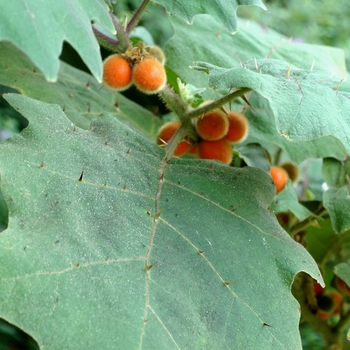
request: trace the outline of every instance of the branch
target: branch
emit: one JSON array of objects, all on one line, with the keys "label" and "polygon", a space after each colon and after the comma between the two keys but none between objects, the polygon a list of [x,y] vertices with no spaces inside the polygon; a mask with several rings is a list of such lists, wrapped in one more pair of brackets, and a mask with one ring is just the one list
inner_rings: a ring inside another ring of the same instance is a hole
[{"label": "branch", "polygon": [[118,50],[118,41],[108,36],[101,32],[93,25],[92,24],[92,29],[99,44],[101,46],[112,52],[117,52]]},{"label": "branch", "polygon": [[141,18],[142,13],[145,11],[150,1],[151,0],[143,0],[141,4],[132,17],[129,22],[126,29],[126,33],[128,34],[136,27],[139,22]]},{"label": "branch", "polygon": [[181,98],[178,94],[176,94],[172,88],[167,84],[166,85],[163,90],[158,93],[159,97],[166,103],[167,107],[177,115],[181,122],[183,122],[183,117],[186,113],[188,111],[189,107]]},{"label": "branch", "polygon": [[128,48],[131,43],[127,32],[124,28],[116,18],[110,11],[109,13],[110,17],[117,32],[117,34],[116,35],[119,41],[118,44],[118,50],[121,52],[125,52]]},{"label": "branch", "polygon": [[336,326],[333,328],[336,333],[342,334],[344,330],[348,328],[350,324],[350,310],[348,310],[340,319]]},{"label": "branch", "polygon": [[220,98],[202,107],[197,108],[189,112],[184,116],[188,119],[192,119],[200,116],[214,109],[222,107],[223,105],[232,101],[242,96],[251,91],[253,90],[249,88],[239,88],[239,89]]}]

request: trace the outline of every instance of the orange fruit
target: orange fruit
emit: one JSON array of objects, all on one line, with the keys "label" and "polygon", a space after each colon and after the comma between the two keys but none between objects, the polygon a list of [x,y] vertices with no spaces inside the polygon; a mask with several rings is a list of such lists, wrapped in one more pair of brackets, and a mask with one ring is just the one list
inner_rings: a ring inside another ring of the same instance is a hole
[{"label": "orange fruit", "polygon": [[229,125],[228,119],[226,115],[222,110],[218,109],[213,109],[215,110],[210,111],[203,115],[197,118],[195,126],[197,132],[200,137],[205,140],[209,141],[213,141],[218,140],[222,138],[226,135],[228,131]]},{"label": "orange fruit", "polygon": [[[172,121],[164,124],[159,130],[157,134],[157,138],[156,142],[158,145],[162,145],[165,146],[170,140],[176,132],[180,127],[181,126],[181,122],[177,121]],[[192,141],[186,138],[184,140],[180,142],[174,152],[174,155],[179,156],[181,156],[189,152],[193,146],[193,145]]]},{"label": "orange fruit", "polygon": [[228,114],[229,127],[226,135],[226,139],[230,142],[232,143],[236,143],[243,142],[246,138],[248,135],[248,122],[245,116],[242,114],[238,112],[234,111],[229,111]]},{"label": "orange fruit", "polygon": [[270,169],[270,174],[276,187],[276,189],[277,193],[281,192],[285,187],[289,178],[288,175],[288,174],[285,170],[280,167],[276,166],[272,166]]},{"label": "orange fruit", "polygon": [[125,90],[132,85],[132,68],[128,60],[124,57],[120,55],[117,54],[107,57],[103,63],[103,81],[105,85],[116,90],[121,91]]},{"label": "orange fruit", "polygon": [[226,164],[230,164],[232,160],[232,148],[230,143],[224,139],[219,139],[221,140],[209,141],[205,140],[201,140],[198,145],[198,157],[201,159],[208,159],[217,160],[222,162]]},{"label": "orange fruit", "polygon": [[166,83],[166,73],[162,63],[158,61],[155,57],[151,56],[147,56],[133,67],[132,74],[132,78],[135,85],[138,89],[144,93],[149,94],[155,94],[161,91],[164,87]]}]

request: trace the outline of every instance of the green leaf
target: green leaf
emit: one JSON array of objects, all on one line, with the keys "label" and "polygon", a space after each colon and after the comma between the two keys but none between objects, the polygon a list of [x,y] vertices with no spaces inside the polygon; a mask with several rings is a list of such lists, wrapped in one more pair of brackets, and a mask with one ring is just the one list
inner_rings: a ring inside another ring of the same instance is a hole
[{"label": "green leaf", "polygon": [[215,0],[204,2],[197,0],[188,1],[184,0],[173,1],[171,0],[156,0],[159,4],[163,5],[170,14],[181,18],[189,24],[193,24],[193,17],[199,14],[209,14],[222,23],[229,32],[234,33],[237,31],[237,18],[236,13],[238,5],[255,5],[265,10],[267,10],[265,6],[261,0]]},{"label": "green leaf", "polygon": [[42,71],[47,80],[56,81],[59,68],[59,56],[61,52],[63,41],[67,41],[74,47],[94,76],[100,81],[102,80],[102,63],[98,44],[92,30],[91,21],[100,23],[112,32],[116,31],[108,14],[108,8],[104,0],[73,0],[49,2],[45,0],[19,0],[15,1],[7,1],[5,5],[1,5],[0,20],[0,40],[10,41],[27,55],[36,67]]},{"label": "green leaf", "polygon": [[248,166],[254,166],[259,168],[263,170],[267,173],[269,174],[270,168],[270,164],[267,158],[267,156],[266,151],[262,148],[260,144],[256,143],[250,143],[240,146],[238,146],[237,150],[239,154],[240,157],[244,159],[244,160]]},{"label": "green leaf", "polygon": [[34,337],[42,348],[59,349],[156,349],[199,348],[216,349],[230,348],[241,349],[302,349],[298,328],[300,314],[298,304],[291,294],[290,287],[296,273],[303,270],[321,282],[322,278],[315,262],[303,247],[290,238],[267,208],[274,194],[274,188],[268,175],[259,169],[247,167],[240,169],[209,161],[174,159],[168,164],[161,160],[165,151],[149,142],[108,114],[104,114],[94,121],[89,130],[74,128],[59,106],[47,104],[19,95],[10,95],[5,98],[30,121],[28,129],[1,144],[0,160],[1,190],[9,207],[9,228],[0,235],[0,316],[23,329]]},{"label": "green leaf", "polygon": [[322,173],[325,180],[328,186],[333,187],[341,187],[349,183],[350,170],[349,172],[350,159],[348,157],[345,161],[341,162],[336,159],[332,158],[325,158],[323,160]]},{"label": "green leaf", "polygon": [[196,71],[190,68],[196,61],[204,61],[220,67],[230,68],[237,67],[242,63],[250,60],[267,58],[285,61],[284,71],[291,64],[305,70],[309,70],[322,71],[328,74],[327,79],[334,75],[344,79],[347,75],[344,51],[340,49],[325,46],[302,43],[297,43],[277,32],[254,22],[238,19],[239,29],[237,34],[231,35],[222,29],[222,25],[209,16],[205,15],[198,15],[191,26],[186,25],[181,21],[175,18],[171,18],[174,28],[175,34],[167,43],[165,47],[165,53],[167,57],[167,66],[177,73],[184,82],[197,86],[206,86],[208,81],[207,75]]},{"label": "green leaf", "polygon": [[310,226],[306,227],[307,233],[305,237],[309,253],[311,254],[318,264],[322,265],[327,261],[331,251],[336,249],[338,250],[337,246],[339,243],[335,234],[332,228],[331,221],[329,219],[321,220],[318,222],[319,226],[317,227]]},{"label": "green leaf", "polygon": [[265,147],[271,148],[271,144],[272,142],[282,148],[287,154],[289,159],[298,164],[306,159],[313,158],[333,157],[339,159],[345,159],[346,153],[344,146],[339,140],[332,136],[327,136],[307,141],[292,142],[286,138],[280,135],[276,127],[275,118],[270,106],[268,100],[257,94],[253,93],[250,98],[250,102],[254,109],[254,110],[249,109],[245,115],[248,119],[249,123],[249,130],[250,139],[260,143]]},{"label": "green leaf", "polygon": [[350,194],[349,196],[350,189],[350,185],[347,185],[340,188],[331,188],[326,191],[323,196],[324,202],[324,206],[328,211],[331,218],[334,231],[338,233],[342,233],[349,229],[350,229]]},{"label": "green leaf", "polygon": [[336,275],[344,281],[345,281],[348,286],[350,286],[350,265],[346,263],[340,263],[336,265],[333,270]]},{"label": "green leaf", "polygon": [[270,207],[271,210],[275,212],[275,214],[281,213],[289,211],[292,213],[301,221],[312,215],[312,213],[304,206],[300,203],[296,192],[292,185],[290,180],[289,180],[285,189],[280,193],[278,195],[275,200]]},{"label": "green leaf", "polygon": [[332,158],[326,158],[323,160],[322,173],[327,184],[330,188],[325,192],[323,198],[325,207],[329,212],[334,230],[338,233],[342,233],[350,228],[350,216],[349,212],[350,204],[349,193],[350,187],[349,182],[350,170],[349,172],[350,159],[348,158],[342,162]]},{"label": "green leaf", "polygon": [[[350,153],[350,141],[347,135],[350,133],[350,118],[346,111],[350,106],[350,83],[343,83],[340,91],[336,81],[331,80],[321,72],[313,72],[289,66],[281,61],[269,59],[270,60],[256,60],[244,63],[243,67],[227,69],[218,67],[202,62],[197,63],[198,69],[209,71],[209,85],[218,90],[230,90],[236,87],[247,87],[252,89],[268,100],[276,122],[276,126],[280,136],[294,142],[301,141],[308,141],[330,135],[339,139],[343,144],[346,150]],[[323,103],[319,104],[319,96],[323,96]],[[325,148],[330,146],[325,144]]]},{"label": "green leaf", "polygon": [[90,75],[74,68],[62,62],[61,64],[57,82],[53,84],[46,81],[43,75],[39,72],[35,72],[28,61],[27,57],[12,45],[8,43],[0,43],[0,65],[3,69],[0,78],[0,84],[6,85],[16,89],[23,95],[46,102],[60,105],[72,123],[81,128],[88,129],[92,120],[96,119],[103,112],[113,115],[134,130],[141,133],[149,138],[154,140],[158,129],[162,124],[159,118],[155,117],[152,113],[126,98],[122,95],[100,84]]}]

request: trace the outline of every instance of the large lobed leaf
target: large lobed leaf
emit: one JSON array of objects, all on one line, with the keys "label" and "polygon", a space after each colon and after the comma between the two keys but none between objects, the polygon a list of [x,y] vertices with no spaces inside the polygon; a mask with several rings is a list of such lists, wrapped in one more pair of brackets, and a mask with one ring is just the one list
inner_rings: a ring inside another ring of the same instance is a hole
[{"label": "large lobed leaf", "polygon": [[0,160],[1,188],[9,207],[9,228],[0,235],[0,316],[31,334],[43,349],[242,349],[302,349],[298,330],[299,314],[298,305],[289,290],[296,272],[305,271],[321,282],[321,276],[314,261],[304,248],[293,240],[279,226],[273,213],[266,209],[274,196],[274,187],[268,175],[261,170],[249,167],[238,169],[214,162],[194,160],[172,160],[168,165],[161,160],[165,152],[106,113],[92,123],[90,131],[74,127],[59,106],[47,104],[19,95],[7,95],[6,99],[29,120],[29,128],[1,144]]},{"label": "large lobed leaf", "polygon": [[98,44],[91,27],[91,20],[101,24],[112,32],[116,31],[108,14],[108,8],[104,0],[76,0],[58,1],[36,0],[17,0],[15,1],[6,1],[6,4],[1,5],[0,18],[0,40],[10,41],[27,55],[32,61],[36,67],[40,69],[49,81],[56,81],[59,68],[59,56],[61,52],[63,41],[69,42],[76,50],[96,78],[101,82],[102,76],[102,63]]},{"label": "large lobed leaf", "polygon": [[193,17],[199,14],[207,14],[212,16],[222,23],[229,32],[234,33],[237,31],[237,18],[236,13],[238,5],[255,5],[265,10],[267,9],[261,0],[213,0],[209,1],[195,0],[190,1],[186,0],[180,0],[176,1],[170,0],[155,0],[165,7],[170,14],[184,19],[187,23],[192,24],[193,20]]}]

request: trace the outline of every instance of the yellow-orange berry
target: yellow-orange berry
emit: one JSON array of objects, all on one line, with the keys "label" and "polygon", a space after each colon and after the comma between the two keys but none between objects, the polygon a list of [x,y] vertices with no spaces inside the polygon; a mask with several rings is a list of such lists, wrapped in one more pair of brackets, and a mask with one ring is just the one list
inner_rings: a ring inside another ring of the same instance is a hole
[{"label": "yellow-orange berry", "polygon": [[208,159],[217,160],[222,162],[226,164],[230,164],[232,160],[232,148],[230,143],[224,139],[219,139],[221,140],[209,141],[205,140],[201,140],[198,145],[198,157],[201,159]]},{"label": "yellow-orange berry", "polygon": [[132,74],[132,78],[135,85],[139,90],[147,94],[154,94],[160,92],[164,87],[166,83],[166,73],[162,63],[158,61],[155,57],[147,56],[133,67]]},{"label": "yellow-orange berry", "polygon": [[[179,128],[180,128],[181,124],[179,121],[172,121],[164,124],[159,130],[157,134],[157,138],[156,143],[159,145],[163,145],[165,146],[170,140]],[[188,139],[187,138],[185,139],[179,143],[174,152],[174,155],[179,156],[181,156],[189,152],[192,147],[193,147],[193,143]]]},{"label": "yellow-orange berry", "polygon": [[281,192],[285,187],[289,178],[287,172],[283,169],[279,167],[275,166],[272,166],[270,169],[270,174],[276,187],[276,189],[277,193]]},{"label": "yellow-orange berry", "polygon": [[120,55],[117,54],[109,56],[104,62],[103,65],[103,80],[104,84],[111,88],[115,89],[119,91],[123,91],[132,85],[132,68],[130,64],[126,58]]},{"label": "yellow-orange berry", "polygon": [[226,136],[228,131],[229,125],[228,119],[226,115],[222,110],[218,109],[213,109],[215,110],[210,111],[203,115],[197,118],[195,126],[197,132],[200,137],[205,140],[209,141],[213,141],[218,140]]},{"label": "yellow-orange berry", "polygon": [[299,177],[300,173],[299,167],[290,162],[287,162],[281,165],[281,167],[287,172],[289,177],[293,183],[297,181]]},{"label": "yellow-orange berry", "polygon": [[229,127],[226,135],[226,139],[230,142],[232,143],[236,143],[243,142],[246,138],[248,135],[248,131],[249,127],[248,125],[248,121],[244,115],[238,112],[234,111],[229,111],[228,114]]}]

